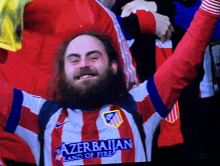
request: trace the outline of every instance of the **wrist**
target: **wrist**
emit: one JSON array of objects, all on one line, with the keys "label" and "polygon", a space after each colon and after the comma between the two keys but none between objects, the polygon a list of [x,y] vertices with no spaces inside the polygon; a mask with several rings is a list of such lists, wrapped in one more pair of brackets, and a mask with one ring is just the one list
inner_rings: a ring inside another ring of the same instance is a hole
[{"label": "wrist", "polygon": [[220,16],[220,1],[218,0],[203,0],[201,5],[200,8],[212,14]]},{"label": "wrist", "polygon": [[141,34],[142,33],[146,33],[155,34],[156,28],[156,21],[154,16],[152,12],[142,9],[137,9],[136,11],[135,9],[135,13],[133,10],[133,14],[134,13],[137,15],[140,29]]}]

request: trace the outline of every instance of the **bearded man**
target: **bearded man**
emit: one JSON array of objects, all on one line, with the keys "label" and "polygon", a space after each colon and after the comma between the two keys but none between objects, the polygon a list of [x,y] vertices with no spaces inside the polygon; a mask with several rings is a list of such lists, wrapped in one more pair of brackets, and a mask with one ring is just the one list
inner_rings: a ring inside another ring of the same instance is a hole
[{"label": "bearded man", "polygon": [[[78,35],[65,42],[61,48],[58,52],[58,56],[59,60],[58,65],[59,66],[57,76],[61,78],[57,84],[55,88],[52,96],[53,100],[58,102],[62,105],[71,105],[73,104],[80,107],[84,109],[95,109],[100,108],[107,103],[112,103],[119,102],[123,96],[127,94],[127,90],[125,81],[124,76],[120,67],[119,57],[115,49],[111,44],[110,40],[103,35],[93,32],[87,32],[81,35]],[[57,90],[60,90],[60,95],[57,94]],[[60,99],[56,98],[59,96],[63,97]]]},{"label": "bearded man", "polygon": [[[220,0],[204,0],[190,27],[177,47],[174,53],[159,69],[153,77],[127,92],[121,67],[118,56],[111,43],[106,37],[100,34],[92,32],[87,32],[76,36],[65,42],[58,55],[58,72],[55,80],[59,80],[53,91],[53,100],[61,106],[61,107],[52,114],[48,110],[43,114],[50,117],[45,127],[44,134],[43,161],[44,165],[84,165],[118,163],[145,162],[151,157],[147,147],[145,152],[145,143],[153,141],[148,136],[143,142],[141,133],[135,119],[135,112],[141,115],[143,119],[142,123],[144,131],[146,135],[152,135],[157,125],[169,112],[173,105],[179,98],[184,87],[190,84],[197,74],[197,71],[203,60],[204,52],[207,46],[220,14]],[[7,132],[15,133],[25,140],[32,150],[38,165],[40,164],[40,145],[38,141],[39,128],[37,120],[43,117],[39,115],[45,102],[42,98],[28,94],[25,92],[14,88],[5,82],[0,82],[0,103],[1,107],[0,116],[0,126]]]}]

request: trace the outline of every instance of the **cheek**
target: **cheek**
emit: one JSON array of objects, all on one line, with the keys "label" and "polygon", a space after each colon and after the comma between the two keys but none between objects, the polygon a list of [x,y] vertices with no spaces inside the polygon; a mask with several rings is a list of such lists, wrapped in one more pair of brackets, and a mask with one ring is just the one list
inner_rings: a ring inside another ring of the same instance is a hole
[{"label": "cheek", "polygon": [[106,75],[106,72],[109,67],[108,66],[108,65],[105,66],[103,65],[96,68],[98,71],[100,76],[101,75]]},{"label": "cheek", "polygon": [[100,73],[104,74],[103,73],[107,70],[108,67],[109,69],[109,64],[108,59],[102,57],[99,61],[98,60],[94,66],[99,72]]},{"label": "cheek", "polygon": [[104,65],[97,64],[99,65],[94,66],[99,72],[100,73],[104,72],[102,71],[105,70],[106,66]]},{"label": "cheek", "polygon": [[66,76],[68,79],[72,79],[74,71],[74,67],[71,65],[67,63],[67,64],[64,65],[64,72]]}]

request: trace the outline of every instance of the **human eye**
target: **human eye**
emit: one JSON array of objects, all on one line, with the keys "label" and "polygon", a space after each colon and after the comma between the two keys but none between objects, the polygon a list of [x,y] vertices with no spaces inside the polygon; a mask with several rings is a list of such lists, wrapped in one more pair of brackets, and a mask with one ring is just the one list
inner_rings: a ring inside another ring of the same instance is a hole
[{"label": "human eye", "polygon": [[90,61],[95,61],[99,59],[100,58],[100,54],[98,53],[94,53],[90,55],[89,56]]},{"label": "human eye", "polygon": [[70,58],[69,61],[71,64],[77,64],[80,60],[81,59],[76,57],[74,58]]}]

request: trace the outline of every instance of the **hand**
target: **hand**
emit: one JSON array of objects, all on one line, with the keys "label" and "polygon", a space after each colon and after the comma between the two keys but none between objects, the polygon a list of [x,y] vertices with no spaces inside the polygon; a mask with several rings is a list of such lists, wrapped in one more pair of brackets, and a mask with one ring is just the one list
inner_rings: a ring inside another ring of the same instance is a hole
[{"label": "hand", "polygon": [[157,10],[157,6],[155,2],[153,1],[148,1],[150,2],[143,0],[133,0],[133,1],[128,3],[121,8],[122,10],[122,12],[121,17],[125,17],[130,15],[133,9],[134,9],[139,6],[141,6],[147,8],[147,10],[151,11],[152,12],[156,12]]},{"label": "hand", "polygon": [[172,34],[174,31],[174,29],[170,22],[170,21],[169,17],[156,13],[153,13],[156,21],[156,30],[155,34],[161,41],[163,43],[171,38]]}]

